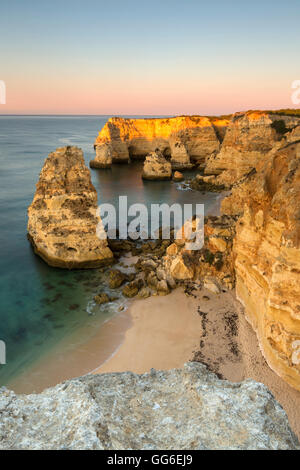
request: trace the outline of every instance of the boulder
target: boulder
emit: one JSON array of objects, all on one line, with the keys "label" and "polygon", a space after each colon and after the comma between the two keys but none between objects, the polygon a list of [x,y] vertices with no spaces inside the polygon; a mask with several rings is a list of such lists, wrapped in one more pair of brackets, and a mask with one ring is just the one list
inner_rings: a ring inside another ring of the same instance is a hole
[{"label": "boulder", "polygon": [[109,286],[112,290],[113,289],[120,287],[127,279],[127,277],[125,274],[118,270],[114,269],[115,270],[111,270],[109,274]]},{"label": "boulder", "polygon": [[184,178],[183,174],[181,172],[177,171],[175,171],[173,175],[173,181],[178,182],[182,181]]},{"label": "boulder", "polygon": [[193,279],[194,275],[194,270],[193,266],[187,266],[184,261],[182,257],[183,256],[178,255],[172,262],[170,268],[170,273],[173,278],[177,280],[186,280]]},{"label": "boulder", "polygon": [[94,301],[98,304],[102,304],[110,302],[110,298],[109,297],[106,293],[102,293],[102,294],[97,295],[94,297]]}]

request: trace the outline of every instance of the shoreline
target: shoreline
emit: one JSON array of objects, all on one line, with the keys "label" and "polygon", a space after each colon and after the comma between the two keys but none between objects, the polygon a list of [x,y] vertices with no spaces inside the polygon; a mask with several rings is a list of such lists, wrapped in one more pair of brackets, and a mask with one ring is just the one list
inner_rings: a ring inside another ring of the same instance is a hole
[{"label": "shoreline", "polygon": [[138,374],[148,372],[152,369],[165,370],[180,368],[188,361],[195,360],[203,363],[221,378],[235,382],[239,382],[249,378],[265,384],[287,413],[291,427],[300,439],[300,392],[292,388],[271,370],[261,353],[255,333],[246,319],[243,308],[236,298],[234,291],[223,292],[216,294],[203,288],[185,293],[181,286],[166,296],[153,296],[146,299],[136,299],[131,302],[126,310],[119,313],[105,322],[87,342],[80,343],[80,338],[75,338],[69,351],[56,350],[42,359],[32,368],[6,386],[18,393],[28,393],[39,392],[64,381],[81,375],[130,371]]},{"label": "shoreline", "polygon": [[300,439],[300,392],[292,388],[269,367],[261,352],[255,332],[245,317],[244,308],[237,299],[234,291],[223,292],[216,294],[203,288],[196,291],[187,297],[182,288],[178,288],[166,297],[151,297],[147,299],[134,301],[127,312],[132,318],[132,323],[125,333],[124,341],[113,355],[92,374],[131,371],[137,373],[149,372],[150,368],[159,369],[181,368],[186,361],[195,360],[203,363],[221,378],[233,382],[240,382],[249,378],[265,384],[287,413],[290,425],[295,433]]},{"label": "shoreline", "polygon": [[129,370],[135,373],[141,373],[148,372],[151,368],[163,370],[183,367],[184,363],[192,359],[194,351],[198,348],[201,331],[201,323],[200,318],[195,309],[195,300],[186,297],[181,288],[177,288],[170,294],[166,296],[155,296],[144,299],[134,300],[128,310],[132,323],[125,333],[124,341],[111,357],[91,373],[119,372]]}]

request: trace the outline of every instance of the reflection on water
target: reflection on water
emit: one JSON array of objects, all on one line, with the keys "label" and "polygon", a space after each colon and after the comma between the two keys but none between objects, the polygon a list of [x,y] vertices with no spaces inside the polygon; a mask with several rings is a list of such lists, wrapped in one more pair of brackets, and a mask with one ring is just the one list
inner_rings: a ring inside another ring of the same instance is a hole
[{"label": "reflection on water", "polygon": [[[117,312],[122,299],[104,306],[97,306],[93,300],[94,295],[106,289],[106,274],[98,270],[67,271],[48,267],[41,259],[35,256],[26,238],[27,208],[32,200],[39,174],[46,156],[57,147],[67,145],[77,145],[83,149],[87,164],[94,154],[93,143],[96,135],[107,119],[102,117],[0,117],[0,197],[1,223],[0,236],[1,258],[0,285],[0,340],[5,341],[7,349],[7,365],[0,365],[0,385],[5,384],[40,358],[74,333],[87,325],[97,327]],[[109,202],[117,205],[119,195],[128,195],[128,205],[138,202],[146,204],[149,209],[150,203],[205,203],[206,212],[216,210],[220,196],[216,194],[204,195],[184,188],[181,183],[142,181],[141,176],[142,162],[137,162],[131,165],[116,165],[110,170],[92,170],[92,180],[97,190],[99,203]]]}]

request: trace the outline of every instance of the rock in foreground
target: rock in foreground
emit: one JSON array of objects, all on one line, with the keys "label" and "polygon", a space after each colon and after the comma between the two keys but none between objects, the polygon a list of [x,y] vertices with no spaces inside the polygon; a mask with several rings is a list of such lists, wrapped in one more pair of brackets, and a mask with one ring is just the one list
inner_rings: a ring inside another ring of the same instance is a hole
[{"label": "rock in foreground", "polygon": [[63,268],[93,268],[111,262],[113,258],[112,251],[108,248],[106,239],[100,240],[96,234],[96,229],[101,219],[96,215],[97,205],[97,193],[91,182],[90,173],[85,164],[82,150],[76,147],[63,147],[49,154],[42,169],[32,204],[28,207],[28,237],[32,244],[36,253],[50,265]]},{"label": "rock in foreground", "polygon": [[129,372],[86,376],[66,382],[36,395],[17,395],[5,389],[1,389],[0,404],[0,449],[168,449],[299,449],[299,443],[291,430],[285,413],[264,385],[248,380],[235,384],[220,380],[200,363],[189,363],[182,369],[167,371],[153,371],[139,376]]}]

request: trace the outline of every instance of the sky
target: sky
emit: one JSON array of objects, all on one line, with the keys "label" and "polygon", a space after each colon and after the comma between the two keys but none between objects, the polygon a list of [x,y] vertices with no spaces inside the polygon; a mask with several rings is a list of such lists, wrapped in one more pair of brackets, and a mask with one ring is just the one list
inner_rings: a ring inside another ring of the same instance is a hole
[{"label": "sky", "polygon": [[269,109],[298,107],[291,102],[292,82],[300,78],[300,0],[253,0],[246,2],[239,0],[159,0],[105,0],[0,0],[0,80],[6,84],[6,104],[0,104],[0,114],[79,114],[128,115],[225,114],[248,109]]}]

